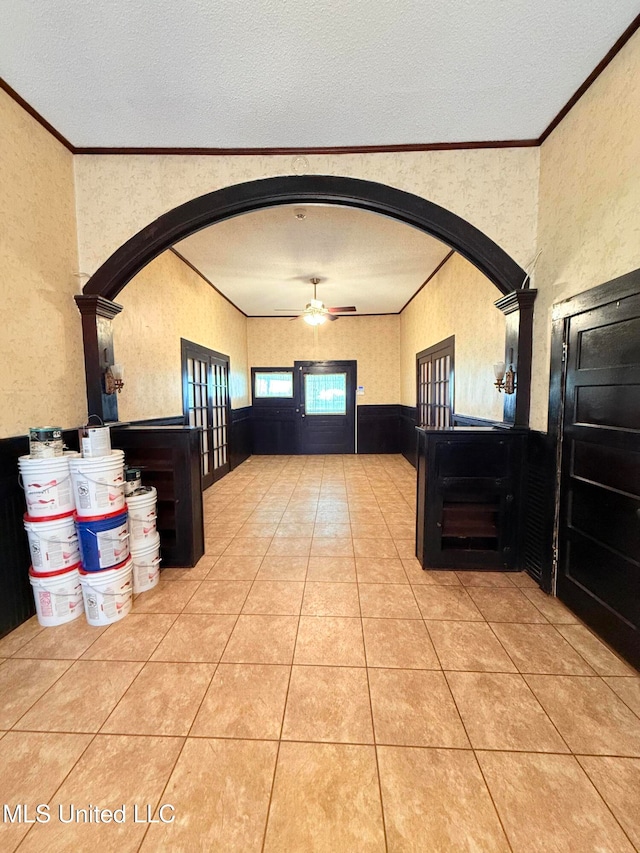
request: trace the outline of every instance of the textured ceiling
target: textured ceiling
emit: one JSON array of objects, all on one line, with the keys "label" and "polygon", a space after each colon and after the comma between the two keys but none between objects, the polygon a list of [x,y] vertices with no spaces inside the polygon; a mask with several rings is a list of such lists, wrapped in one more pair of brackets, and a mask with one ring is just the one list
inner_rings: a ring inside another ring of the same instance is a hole
[{"label": "textured ceiling", "polygon": [[[299,206],[284,205],[239,216],[206,228],[176,245],[175,249],[204,275],[239,308],[249,315],[279,315],[275,308],[302,309],[313,295],[309,279],[319,277],[318,296],[328,306],[356,306],[358,313],[394,313],[399,311],[448,253],[449,247],[420,231],[389,218],[354,208],[316,205]],[[303,220],[296,218],[296,211],[306,213]]]},{"label": "textured ceiling", "polygon": [[377,0],[315,0],[306,3],[289,0],[105,0],[5,0],[0,7],[0,76],[75,146],[175,147],[297,147],[404,144],[537,138],[638,14],[638,0]]}]

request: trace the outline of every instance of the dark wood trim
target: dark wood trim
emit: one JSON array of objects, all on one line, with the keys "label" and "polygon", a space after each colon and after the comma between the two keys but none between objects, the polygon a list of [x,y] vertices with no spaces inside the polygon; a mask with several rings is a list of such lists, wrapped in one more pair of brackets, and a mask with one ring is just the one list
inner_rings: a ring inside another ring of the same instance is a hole
[{"label": "dark wood trim", "polygon": [[400,404],[380,404],[362,405],[358,404],[356,408],[357,440],[357,454],[394,454],[400,452]]},{"label": "dark wood trim", "polygon": [[[496,307],[504,313],[506,318],[505,331],[505,362],[508,366],[512,365],[516,375],[515,390],[514,394],[503,394],[503,421],[519,426],[528,426],[530,409],[531,373],[533,334],[533,309],[538,290],[526,288],[510,293],[495,302]],[[524,283],[528,283],[528,277]]]},{"label": "dark wood trim", "polygon": [[308,204],[315,203],[338,204],[379,213],[413,226],[448,244],[475,265],[504,294],[519,288],[527,274],[505,251],[473,225],[449,211],[421,197],[378,183],[339,176],[309,175],[266,178],[224,188],[191,200],[167,212],[128,240],[107,259],[86,284],[83,292],[87,295],[100,295],[112,300],[140,270],[167,248],[198,230],[235,215],[282,204]]},{"label": "dark wood trim", "polygon": [[553,321],[587,311],[636,294],[640,291],[640,268],[612,280],[570,297],[554,305],[552,311],[552,317]]},{"label": "dark wood trim", "polygon": [[174,247],[170,247],[169,250],[190,269],[204,281],[219,295],[229,303],[234,308],[245,317],[249,316],[240,308],[227,296],[217,287],[198,269],[179,252]]},{"label": "dark wood trim", "polygon": [[[402,308],[401,311],[393,312],[365,313],[357,313],[352,312],[341,314],[333,314],[332,316],[336,319],[342,319],[364,317],[398,316],[401,314]],[[248,319],[286,319],[288,320],[297,319],[302,315],[277,314],[279,315],[246,315]]]},{"label": "dark wood trim", "polygon": [[401,314],[423,289],[438,273],[451,258],[455,254],[455,250],[451,250],[439,264],[434,269],[422,284],[418,288],[415,292],[397,313]]},{"label": "dark wood trim", "polygon": [[631,23],[591,73],[552,120],[537,140],[537,144],[541,145],[561,122],[621,50],[640,27],[640,14]]},{"label": "dark wood trim", "polygon": [[461,414],[453,412],[452,420],[453,426],[469,427],[488,427],[504,429],[514,429],[513,424],[507,423],[503,421],[499,421]]},{"label": "dark wood trim", "polygon": [[101,296],[81,294],[74,297],[81,315],[87,396],[87,410],[89,415],[96,415],[106,422],[115,422],[119,421],[118,410],[118,394],[105,394],[104,378],[107,367],[115,362],[113,339],[112,319],[122,310],[122,306]]},{"label": "dark wood trim", "polygon": [[52,125],[23,98],[3,79],[0,76],[0,89],[4,91],[21,107],[58,141],[69,151],[73,154],[77,153],[77,149]]},{"label": "dark wood trim", "polygon": [[237,409],[231,409],[231,416],[229,440],[229,449],[230,469],[232,470],[251,456],[253,452],[252,441],[252,406],[247,406]]}]

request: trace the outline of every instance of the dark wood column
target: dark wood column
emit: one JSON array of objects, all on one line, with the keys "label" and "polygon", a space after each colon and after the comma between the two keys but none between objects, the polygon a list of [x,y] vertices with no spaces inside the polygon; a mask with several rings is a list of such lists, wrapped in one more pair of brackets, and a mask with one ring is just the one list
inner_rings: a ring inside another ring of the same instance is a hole
[{"label": "dark wood column", "polygon": [[106,368],[114,363],[112,319],[122,310],[122,306],[101,296],[89,295],[76,295],[75,299],[82,317],[82,323],[87,395],[88,415],[97,415],[104,421],[118,421],[117,393],[105,394],[104,377]]},{"label": "dark wood column", "polygon": [[537,290],[533,289],[521,289],[511,292],[494,303],[506,315],[505,346],[505,362],[508,369],[511,365],[515,373],[515,392],[511,394],[504,394],[503,422],[521,426],[529,426],[531,378],[533,312]]}]

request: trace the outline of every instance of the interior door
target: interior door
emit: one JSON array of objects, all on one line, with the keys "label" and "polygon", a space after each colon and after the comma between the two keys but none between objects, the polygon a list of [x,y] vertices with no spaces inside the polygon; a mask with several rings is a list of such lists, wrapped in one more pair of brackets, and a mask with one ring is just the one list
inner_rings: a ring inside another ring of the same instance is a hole
[{"label": "interior door", "polygon": [[183,411],[186,424],[201,427],[201,454],[202,488],[205,489],[230,471],[228,440],[230,417],[229,376],[229,357],[220,353],[182,339],[181,344],[182,352]]},{"label": "interior door", "polygon": [[610,643],[636,664],[640,665],[640,295],[636,293],[565,318],[565,379],[559,519],[557,594]]},{"label": "interior door", "polygon": [[297,449],[299,454],[349,454],[355,452],[355,410],[357,361],[326,361],[320,362],[302,361],[295,364],[297,436]]}]

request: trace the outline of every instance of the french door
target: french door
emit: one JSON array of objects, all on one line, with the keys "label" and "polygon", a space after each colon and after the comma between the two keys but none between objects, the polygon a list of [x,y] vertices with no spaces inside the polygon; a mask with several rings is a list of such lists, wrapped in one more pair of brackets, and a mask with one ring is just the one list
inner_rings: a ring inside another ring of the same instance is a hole
[{"label": "french door", "polygon": [[294,367],[296,393],[297,449],[298,454],[349,454],[355,452],[355,406],[357,361],[326,361],[322,362],[296,361]]},{"label": "french door", "polygon": [[201,465],[203,490],[230,471],[228,442],[230,417],[229,376],[229,357],[181,338],[182,366],[183,407],[185,424],[202,428],[201,439]]},{"label": "french door", "polygon": [[452,424],[454,361],[454,338],[453,336],[417,354],[417,402],[419,426],[426,427],[445,428]]}]

